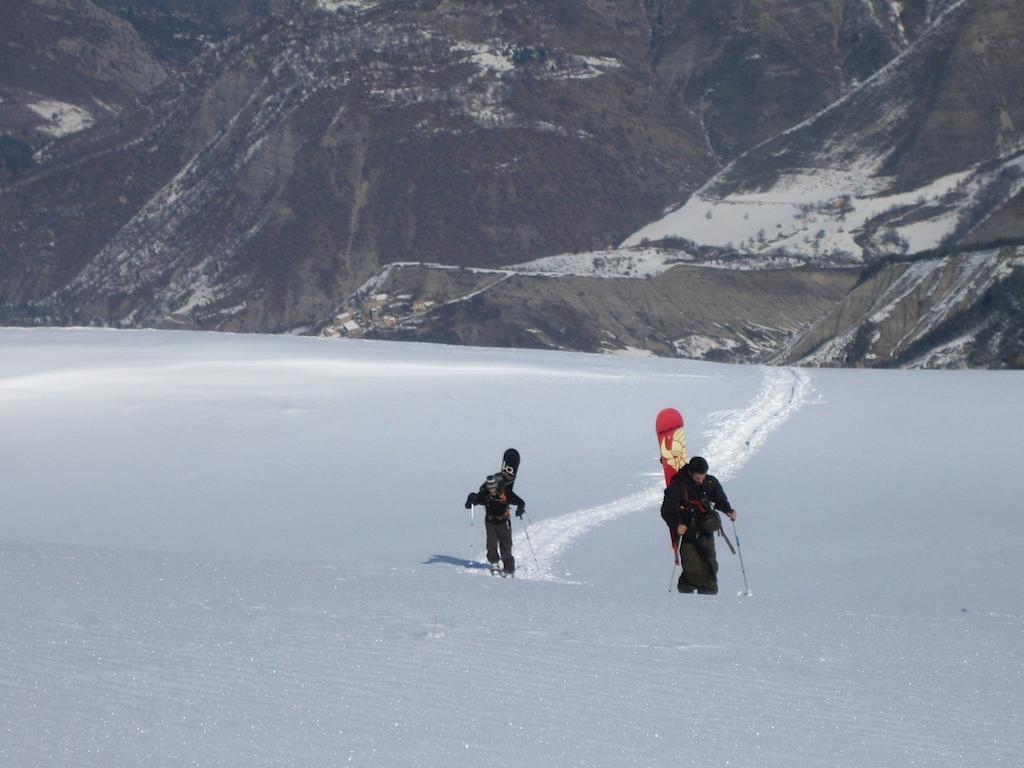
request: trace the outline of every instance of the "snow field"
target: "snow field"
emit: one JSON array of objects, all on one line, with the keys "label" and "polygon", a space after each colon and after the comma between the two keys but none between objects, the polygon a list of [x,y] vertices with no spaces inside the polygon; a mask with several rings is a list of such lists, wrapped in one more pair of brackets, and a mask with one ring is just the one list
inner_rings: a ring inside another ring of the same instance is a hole
[{"label": "snow field", "polygon": [[[974,372],[814,371],[554,353],[184,333],[0,330],[0,615],[0,766],[587,765],[1010,766],[1024,754],[1021,643],[1024,603],[1017,565],[1024,535],[1018,509],[1024,397],[1019,374]],[[652,419],[668,404],[686,413],[690,453],[707,455],[735,505],[753,599],[734,596],[743,584],[737,560],[719,543],[722,594],[707,600],[668,592],[672,556],[657,508],[661,483]],[[524,454],[517,491],[527,500],[538,570],[514,520],[520,577],[509,582],[471,567],[466,498],[511,445]]]}]

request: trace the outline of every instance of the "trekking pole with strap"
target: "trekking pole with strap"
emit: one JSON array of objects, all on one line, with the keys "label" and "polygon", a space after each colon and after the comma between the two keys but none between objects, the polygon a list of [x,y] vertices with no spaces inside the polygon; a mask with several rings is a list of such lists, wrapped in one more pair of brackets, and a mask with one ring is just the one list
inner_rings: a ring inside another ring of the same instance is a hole
[{"label": "trekking pole with strap", "polygon": [[668,593],[672,593],[676,578],[675,576],[676,568],[680,563],[680,552],[682,540],[681,537],[677,536],[673,549],[674,554],[673,563],[672,574],[668,589]]},{"label": "trekking pole with strap", "polygon": [[735,524],[735,520],[732,520],[732,524],[734,531],[734,536],[736,540],[736,546],[739,556],[744,583],[745,588],[742,594],[744,596],[751,596],[752,594],[749,589],[745,567],[743,562],[741,546]]},{"label": "trekking pole with strap", "polygon": [[524,524],[524,531],[531,551],[531,555],[535,564],[537,570],[539,573],[539,564],[535,555],[534,550],[532,546],[532,542],[529,535],[528,528],[526,521],[530,520],[529,515],[525,514],[523,518]]},{"label": "trekking pole with strap", "polygon": [[722,528],[720,527],[718,530],[719,535],[725,540],[731,552],[734,556],[737,554],[737,550],[734,548],[732,543]]}]

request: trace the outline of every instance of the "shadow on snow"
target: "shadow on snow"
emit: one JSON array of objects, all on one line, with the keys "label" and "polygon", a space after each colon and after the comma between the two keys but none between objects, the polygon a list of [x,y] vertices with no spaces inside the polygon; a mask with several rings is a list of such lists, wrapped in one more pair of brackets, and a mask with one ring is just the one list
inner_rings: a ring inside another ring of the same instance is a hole
[{"label": "shadow on snow", "polygon": [[472,569],[485,569],[489,568],[488,564],[447,555],[442,555],[434,554],[429,560],[422,562],[427,565],[438,564],[452,565]]}]

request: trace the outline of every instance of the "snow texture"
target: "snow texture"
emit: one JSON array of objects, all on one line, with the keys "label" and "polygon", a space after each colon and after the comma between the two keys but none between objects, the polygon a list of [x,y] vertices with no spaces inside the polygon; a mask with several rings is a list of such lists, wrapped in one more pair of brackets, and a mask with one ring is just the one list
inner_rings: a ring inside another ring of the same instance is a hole
[{"label": "snow texture", "polygon": [[680,252],[653,248],[634,248],[630,249],[561,254],[542,258],[508,267],[508,269],[519,273],[557,276],[570,275],[610,278],[638,278],[658,275],[686,258],[692,258]]},{"label": "snow texture", "polygon": [[77,106],[53,100],[44,100],[25,105],[32,111],[47,121],[39,130],[56,138],[82,131],[91,127],[95,121],[89,111]]},{"label": "snow texture", "polygon": [[315,6],[321,10],[333,13],[341,11],[348,12],[359,12],[373,9],[383,4],[378,0],[315,0]]},{"label": "snow texture", "polygon": [[[662,359],[350,341],[169,332],[35,329],[0,331],[0,716],[0,765],[19,766],[593,766],[1017,766],[1024,751],[1024,595],[1020,575],[1024,387],[1020,373],[784,369]],[[744,597],[740,562],[719,543],[721,594],[713,598],[676,594],[668,538],[658,510],[663,485],[653,422],[666,405],[684,411],[691,454],[706,455],[737,509],[745,568],[753,597]],[[527,500],[530,528],[514,520],[517,579],[495,579],[481,563],[482,525],[462,504],[512,445],[524,455],[515,490]]]}]

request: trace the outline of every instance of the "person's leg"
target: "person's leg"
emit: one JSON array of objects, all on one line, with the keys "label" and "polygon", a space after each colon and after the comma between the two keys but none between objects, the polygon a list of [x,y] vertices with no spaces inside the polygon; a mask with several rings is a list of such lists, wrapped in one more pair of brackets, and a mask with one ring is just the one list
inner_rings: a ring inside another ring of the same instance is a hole
[{"label": "person's leg", "polygon": [[512,553],[512,537],[510,521],[506,521],[500,526],[499,533],[499,541],[503,565],[505,573],[513,573],[515,569],[515,562]]},{"label": "person's leg", "polygon": [[701,535],[698,541],[698,549],[707,564],[709,573],[707,578],[699,590],[699,594],[717,594],[718,590],[717,574],[719,566],[717,558],[715,543],[713,535]]},{"label": "person's leg", "polygon": [[486,537],[487,559],[493,568],[499,561],[498,546],[498,528],[500,524],[489,521],[485,522]]},{"label": "person's leg", "polygon": [[682,569],[682,575],[679,582],[679,591],[690,593],[705,585],[710,573],[708,566],[696,542],[685,540],[680,540],[680,557]]}]

